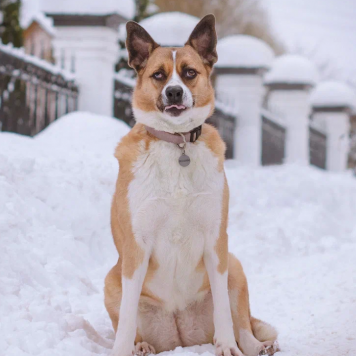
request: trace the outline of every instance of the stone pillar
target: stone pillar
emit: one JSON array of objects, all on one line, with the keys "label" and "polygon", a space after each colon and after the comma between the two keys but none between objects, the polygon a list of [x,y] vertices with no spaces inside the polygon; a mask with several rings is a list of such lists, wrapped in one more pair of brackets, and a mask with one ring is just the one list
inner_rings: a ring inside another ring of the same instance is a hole
[{"label": "stone pillar", "polygon": [[229,102],[234,104],[237,114],[237,122],[235,126],[234,139],[234,159],[245,165],[258,166],[262,165],[262,131],[261,108],[264,96],[263,75],[270,66],[274,58],[273,50],[264,42],[254,37],[245,35],[232,35],[221,39],[218,43],[217,50],[219,58],[215,68],[216,78],[215,83],[216,95],[221,101],[225,102],[227,97]]},{"label": "stone pillar", "polygon": [[325,122],[327,135],[327,161],[326,168],[331,171],[338,172],[346,170],[348,165],[349,142],[350,120],[349,108],[344,106],[334,107],[319,107],[315,106],[313,109],[313,118],[316,120]]},{"label": "stone pillar", "polygon": [[230,68],[227,70],[223,68],[217,68],[215,85],[217,97],[228,98],[233,102],[238,113],[234,136],[234,158],[244,165],[261,166],[262,135],[261,116],[261,108],[264,94],[263,81],[263,71],[259,68]]},{"label": "stone pillar", "polygon": [[113,77],[115,69],[115,65],[119,59],[118,31],[112,28],[99,26],[95,27],[73,26],[71,27],[57,27],[57,34],[54,43],[54,55],[56,62],[66,70],[74,72],[79,88],[78,110],[83,111],[87,111],[102,115],[113,116],[113,112],[114,98],[113,100],[114,84]]},{"label": "stone pillar", "polygon": [[348,165],[349,144],[350,124],[351,108],[355,106],[356,102],[356,94],[353,89],[343,82],[329,80],[319,83],[313,92],[310,99],[313,106],[313,119],[325,124],[327,135],[327,170],[338,172],[346,170]]},{"label": "stone pillar", "polygon": [[315,84],[318,78],[318,73],[315,65],[306,58],[298,55],[287,54],[276,58],[265,78],[265,83],[267,90],[267,106],[270,111],[277,114],[284,122],[286,127],[285,158],[285,163],[290,163],[309,164],[310,159],[309,156],[309,117],[311,113],[310,94],[310,90]]},{"label": "stone pillar", "polygon": [[306,165],[309,164],[309,116],[311,112],[311,106],[309,102],[309,93],[311,86],[307,84],[279,83],[270,83],[266,85],[268,92],[268,99],[267,106],[270,111],[282,118],[285,124],[286,128],[285,157],[285,163],[297,163]]}]

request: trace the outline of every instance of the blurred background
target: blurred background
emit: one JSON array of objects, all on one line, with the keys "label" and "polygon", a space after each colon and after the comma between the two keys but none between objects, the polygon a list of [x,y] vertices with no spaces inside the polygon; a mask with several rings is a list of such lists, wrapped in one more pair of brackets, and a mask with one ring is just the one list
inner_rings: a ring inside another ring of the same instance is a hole
[{"label": "blurred background", "polygon": [[0,35],[2,42],[0,49],[0,120],[1,130],[33,136],[62,116],[76,110],[117,117],[132,126],[134,122],[130,104],[132,89],[135,83],[134,73],[127,65],[127,54],[125,48],[125,22],[131,19],[140,22],[162,46],[183,46],[199,18],[208,13],[216,15],[219,40],[219,59],[213,77],[217,100],[217,110],[209,122],[217,126],[228,146],[227,157],[255,165],[280,164],[284,162],[304,162],[329,170],[340,171],[356,166],[356,65],[356,22],[356,3],[352,0],[289,0],[104,0],[100,1],[68,0],[0,0]]},{"label": "blurred background", "polygon": [[[119,166],[113,155],[116,145],[134,124],[131,105],[132,92],[136,82],[135,74],[127,65],[125,22],[135,19],[163,46],[183,46],[199,19],[207,13],[214,13],[217,21],[219,59],[212,74],[216,95],[216,111],[208,121],[217,127],[227,145],[225,169],[230,191],[229,224],[229,250],[240,259],[248,279],[252,314],[277,326],[282,356],[354,356],[356,352],[356,177],[356,0],[15,0],[0,0],[0,355],[12,356],[110,355],[115,335],[103,302],[104,278],[118,258],[110,230],[110,208]],[[213,345],[186,349],[177,348],[173,356],[214,356]]]}]

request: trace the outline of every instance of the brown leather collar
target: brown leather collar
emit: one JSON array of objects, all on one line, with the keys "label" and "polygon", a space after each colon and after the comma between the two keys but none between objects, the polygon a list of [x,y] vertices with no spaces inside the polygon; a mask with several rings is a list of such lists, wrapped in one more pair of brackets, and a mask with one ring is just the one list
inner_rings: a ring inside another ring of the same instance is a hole
[{"label": "brown leather collar", "polygon": [[172,134],[164,131],[160,131],[148,126],[145,126],[146,130],[155,137],[164,141],[176,144],[183,144],[184,142],[183,137],[180,135],[184,135],[185,137],[186,142],[191,142],[193,143],[197,141],[200,136],[202,132],[202,124],[191,131],[187,133],[181,133],[183,134],[178,133]]}]

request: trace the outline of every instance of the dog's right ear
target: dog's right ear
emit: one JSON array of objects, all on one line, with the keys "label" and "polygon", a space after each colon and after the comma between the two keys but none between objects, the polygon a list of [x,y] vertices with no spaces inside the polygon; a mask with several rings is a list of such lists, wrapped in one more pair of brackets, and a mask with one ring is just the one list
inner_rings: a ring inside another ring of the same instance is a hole
[{"label": "dog's right ear", "polygon": [[136,70],[137,73],[146,66],[149,57],[153,50],[159,46],[152,38],[143,27],[142,27],[137,23],[133,21],[129,21],[126,25],[127,32],[126,47],[128,51],[129,56],[128,61],[129,66]]}]

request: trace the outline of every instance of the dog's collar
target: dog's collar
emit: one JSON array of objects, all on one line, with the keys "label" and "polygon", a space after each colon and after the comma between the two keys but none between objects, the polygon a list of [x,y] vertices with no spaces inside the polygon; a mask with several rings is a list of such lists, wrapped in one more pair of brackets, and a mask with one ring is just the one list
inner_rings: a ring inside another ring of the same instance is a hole
[{"label": "dog's collar", "polygon": [[[148,126],[145,126],[146,130],[152,135],[161,140],[179,145],[184,143],[187,142],[192,142],[192,143],[196,142],[201,135],[202,131],[202,124],[191,131],[186,133],[176,133],[174,134],[163,131],[160,131]],[[183,137],[184,135],[185,139],[184,141]]]}]

